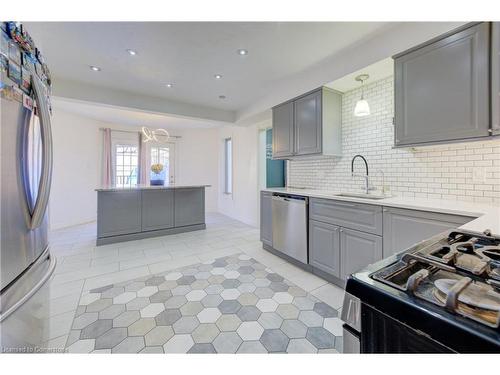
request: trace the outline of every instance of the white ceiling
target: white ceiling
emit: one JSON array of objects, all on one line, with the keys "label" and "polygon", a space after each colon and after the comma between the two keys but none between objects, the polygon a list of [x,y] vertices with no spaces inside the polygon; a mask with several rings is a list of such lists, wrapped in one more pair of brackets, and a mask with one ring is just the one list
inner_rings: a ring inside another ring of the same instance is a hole
[{"label": "white ceiling", "polygon": [[368,84],[390,76],[394,74],[394,64],[392,58],[387,58],[385,59],[370,65],[362,69],[356,71],[330,83],[324,86],[326,86],[341,92],[346,92],[360,87],[360,82],[356,81],[355,77],[361,74],[369,74],[369,79],[364,84]]},{"label": "white ceiling", "polygon": [[55,110],[59,109],[63,111],[104,122],[121,125],[142,126],[157,128],[175,129],[194,128],[210,128],[218,126],[222,124],[214,121],[202,120],[169,116],[162,114],[148,112],[99,104],[65,99],[66,98],[52,97],[52,105]]},{"label": "white ceiling", "polygon": [[[54,77],[54,85],[60,80],[74,81],[111,89],[229,111],[241,111],[269,93],[275,86],[312,67],[344,49],[360,43],[391,24],[378,22],[304,22],[300,23],[260,22],[251,23],[231,22],[27,22],[26,27],[45,56]],[[236,51],[241,47],[249,50],[248,56],[239,56]],[[137,56],[129,56],[126,51],[130,48],[138,51]],[[103,71],[92,72],[88,65],[99,66]],[[214,80],[214,74],[223,74],[222,80]],[[171,81],[175,86],[170,89],[164,85]],[[220,100],[218,95],[226,95],[226,100]]]}]

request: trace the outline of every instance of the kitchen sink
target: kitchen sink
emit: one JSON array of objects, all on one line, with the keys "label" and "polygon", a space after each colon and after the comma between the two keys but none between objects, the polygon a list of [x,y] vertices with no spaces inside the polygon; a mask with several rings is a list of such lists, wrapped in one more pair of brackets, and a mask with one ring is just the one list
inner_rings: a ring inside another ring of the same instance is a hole
[{"label": "kitchen sink", "polygon": [[364,193],[338,193],[340,194],[336,194],[336,196],[345,197],[359,198],[370,199],[378,200],[381,199],[389,198],[391,196],[385,195],[366,194]]}]

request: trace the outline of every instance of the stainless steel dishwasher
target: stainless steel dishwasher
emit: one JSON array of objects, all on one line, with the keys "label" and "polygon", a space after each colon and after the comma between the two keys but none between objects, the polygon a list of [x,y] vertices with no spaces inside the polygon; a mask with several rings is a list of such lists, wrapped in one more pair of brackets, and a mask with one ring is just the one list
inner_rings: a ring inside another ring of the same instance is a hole
[{"label": "stainless steel dishwasher", "polygon": [[273,248],[305,264],[308,264],[308,222],[308,198],[306,197],[286,194],[274,193],[272,197],[272,219],[273,241]]}]

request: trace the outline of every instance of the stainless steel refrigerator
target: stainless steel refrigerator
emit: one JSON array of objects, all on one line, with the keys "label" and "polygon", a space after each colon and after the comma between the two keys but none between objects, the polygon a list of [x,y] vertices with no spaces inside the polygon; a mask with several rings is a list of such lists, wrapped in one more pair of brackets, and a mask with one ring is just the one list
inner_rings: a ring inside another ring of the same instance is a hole
[{"label": "stainless steel refrigerator", "polygon": [[50,122],[50,77],[39,52],[26,32],[19,24],[1,22],[2,47],[0,51],[2,55],[0,113],[0,202],[1,224],[0,251],[0,348],[3,352],[30,351],[42,345],[47,337],[49,299],[47,283],[55,267],[55,259],[50,255],[48,236],[48,216],[47,209],[49,200],[52,170],[52,142]]}]

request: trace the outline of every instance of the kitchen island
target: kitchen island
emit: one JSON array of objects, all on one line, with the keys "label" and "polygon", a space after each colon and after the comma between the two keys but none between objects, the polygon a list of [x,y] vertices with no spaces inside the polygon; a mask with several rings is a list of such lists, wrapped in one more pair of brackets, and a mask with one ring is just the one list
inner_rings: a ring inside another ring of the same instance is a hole
[{"label": "kitchen island", "polygon": [[211,185],[180,185],[154,186],[138,185],[130,187],[105,187],[97,189],[97,246],[113,243],[166,235],[205,229],[205,188]]}]

